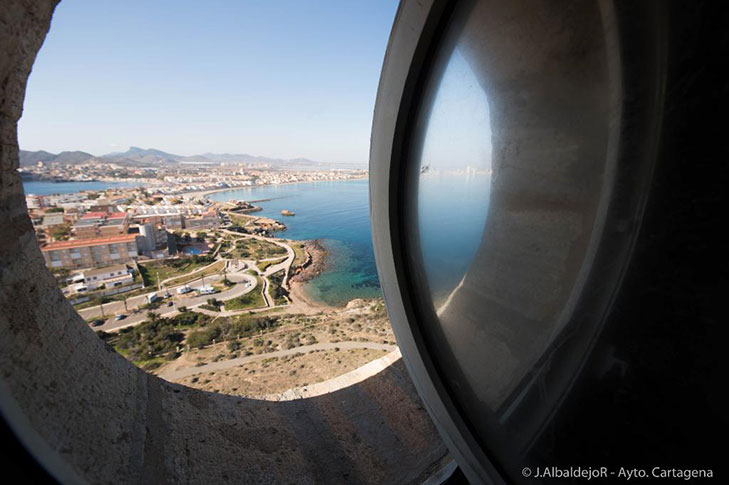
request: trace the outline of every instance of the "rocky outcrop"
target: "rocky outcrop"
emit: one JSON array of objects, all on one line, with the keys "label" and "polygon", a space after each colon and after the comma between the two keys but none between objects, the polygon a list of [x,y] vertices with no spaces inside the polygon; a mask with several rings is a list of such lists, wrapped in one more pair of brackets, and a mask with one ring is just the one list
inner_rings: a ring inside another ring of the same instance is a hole
[{"label": "rocky outcrop", "polygon": [[56,0],[3,0],[0,11],[0,288],[0,412],[32,454],[62,483],[222,483],[402,483],[419,482],[441,464],[446,452],[401,363],[396,363],[356,385],[318,397],[287,402],[269,402],[208,393],[168,383],[137,368],[108,348],[90,329],[62,295],[50,273],[46,270],[26,209],[18,168],[17,122],[21,115],[27,77],[48,29]]}]

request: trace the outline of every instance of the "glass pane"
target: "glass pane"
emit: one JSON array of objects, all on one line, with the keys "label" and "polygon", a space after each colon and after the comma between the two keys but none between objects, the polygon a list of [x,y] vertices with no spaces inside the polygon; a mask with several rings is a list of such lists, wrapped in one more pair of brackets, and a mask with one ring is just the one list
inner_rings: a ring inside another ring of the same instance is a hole
[{"label": "glass pane", "polygon": [[428,117],[420,163],[420,172],[418,184],[418,227],[425,272],[436,308],[441,308],[466,274],[479,246],[485,226],[490,190],[491,166],[491,136],[488,101],[473,72],[457,48],[450,57],[437,87],[430,113]]},{"label": "glass pane", "polygon": [[[578,309],[601,224],[599,217],[607,163],[609,95],[604,46],[600,32],[600,18],[589,4],[578,4],[591,26],[578,23],[563,31],[543,19],[549,14],[561,19],[559,9],[506,2],[497,8],[491,2],[458,1],[436,43],[419,91],[407,148],[408,157],[402,193],[405,244],[406,287],[423,345],[467,427],[504,466],[513,466],[519,476],[524,457],[543,429],[571,382],[599,326],[588,306]],[[512,18],[529,19],[510,23]]]}]

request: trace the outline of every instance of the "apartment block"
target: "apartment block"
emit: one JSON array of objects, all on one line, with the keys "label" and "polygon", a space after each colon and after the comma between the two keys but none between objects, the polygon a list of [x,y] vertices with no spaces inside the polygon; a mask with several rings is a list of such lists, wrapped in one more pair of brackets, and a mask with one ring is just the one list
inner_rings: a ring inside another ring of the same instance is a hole
[{"label": "apartment block", "polygon": [[211,210],[196,217],[184,217],[184,225],[185,229],[193,230],[200,229],[216,229],[219,225],[219,218],[217,213],[215,210]]},{"label": "apartment block", "polygon": [[79,268],[100,267],[129,262],[138,257],[140,235],[129,234],[119,236],[90,239],[83,239],[51,243],[41,247],[47,266],[52,269],[59,268]]},{"label": "apartment block", "polygon": [[109,213],[99,211],[95,212],[89,212],[80,218],[73,227],[73,231],[76,237],[81,239],[92,238],[110,237],[125,234],[127,233],[129,225],[129,215],[123,212],[113,213]]}]

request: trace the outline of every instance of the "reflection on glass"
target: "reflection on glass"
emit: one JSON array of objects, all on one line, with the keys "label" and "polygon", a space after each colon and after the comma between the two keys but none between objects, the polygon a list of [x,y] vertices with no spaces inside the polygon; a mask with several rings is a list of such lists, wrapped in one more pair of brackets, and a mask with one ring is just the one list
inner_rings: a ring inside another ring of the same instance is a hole
[{"label": "reflection on glass", "polygon": [[[490,2],[462,0],[456,3],[434,44],[416,100],[406,151],[408,158],[400,188],[404,249],[400,273],[415,334],[423,337],[419,345],[432,364],[437,383],[451,397],[464,424],[515,477],[520,477],[523,464],[549,456],[553,445],[549,422],[582,368],[583,360],[601,327],[602,306],[612,297],[611,289],[591,267],[601,232],[599,214],[605,214],[609,191],[608,144],[612,116],[607,116],[614,90],[609,84],[600,19],[591,3],[574,4],[592,23],[587,28],[571,13],[562,18],[560,9],[516,2]],[[546,22],[547,13],[565,24]],[[586,291],[590,277],[596,291]]]},{"label": "reflection on glass", "polygon": [[425,126],[418,185],[418,229],[426,276],[436,308],[441,308],[466,274],[480,244],[485,225],[489,199],[491,172],[491,134],[488,103],[484,92],[462,54],[456,49],[450,57],[435,90],[431,109]]}]

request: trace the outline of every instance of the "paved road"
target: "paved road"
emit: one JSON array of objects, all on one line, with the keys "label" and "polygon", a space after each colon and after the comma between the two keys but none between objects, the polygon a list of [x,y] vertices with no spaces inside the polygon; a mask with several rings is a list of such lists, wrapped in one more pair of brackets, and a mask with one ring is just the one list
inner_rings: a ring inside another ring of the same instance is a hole
[{"label": "paved road", "polygon": [[[256,288],[257,284],[256,277],[244,273],[249,268],[257,269],[253,261],[226,260],[227,278],[237,284],[231,288],[214,295],[191,296],[187,295],[177,295],[176,290],[183,285],[174,286],[164,289],[172,295],[170,299],[162,302],[162,307],[155,311],[162,316],[170,316],[175,313],[178,306],[193,308],[206,303],[209,298],[214,297],[221,301],[226,301],[246,294]],[[104,316],[108,318],[105,324],[93,328],[97,330],[112,331],[137,324],[146,319],[146,311],[141,311],[136,314],[130,312],[147,303],[147,296],[158,291],[148,293],[128,298],[125,305],[123,301],[117,301],[104,304],[103,307],[97,306],[82,309],[77,312],[86,320],[102,317],[102,308]],[[268,309],[276,306],[274,300],[270,294],[270,285],[267,277],[283,269],[285,272],[282,284],[286,285],[290,269],[295,257],[295,252],[287,243],[271,238],[249,234],[243,234],[223,229],[221,231],[239,237],[256,239],[275,244],[286,249],[288,255],[282,262],[268,267],[265,272],[255,271],[262,277],[263,285],[263,295]],[[204,313],[219,316],[242,313],[250,310],[242,310],[234,313],[224,312],[209,312],[198,309]],[[206,283],[223,280],[223,275],[211,275],[205,277]],[[188,274],[166,279],[163,283],[167,281],[185,276],[193,275],[204,270],[207,266]],[[119,321],[114,320],[114,316],[121,313],[130,315],[126,318]],[[188,284],[193,287],[198,286],[202,283],[194,281]],[[174,304],[169,307],[165,306],[169,300]],[[251,283],[246,286],[245,282]]]},{"label": "paved road", "polygon": [[221,232],[243,238],[251,238],[275,244],[287,250],[287,256],[285,260],[278,264],[269,266],[263,274],[267,276],[277,272],[284,268],[285,271],[285,276],[283,282],[284,286],[288,278],[289,271],[295,257],[295,253],[289,244],[274,238],[267,237],[250,234],[245,234],[232,231],[225,229],[221,229]]},{"label": "paved road", "polygon": [[[206,303],[208,299],[213,297],[223,302],[246,294],[256,289],[257,283],[255,276],[242,273],[229,273],[228,278],[232,281],[238,281],[235,285],[229,289],[213,295],[207,295],[193,296],[176,294],[176,288],[170,288],[171,297],[162,301],[162,306],[154,311],[161,316],[171,316],[177,313],[177,308],[183,306],[193,308]],[[127,318],[118,321],[114,319],[114,313],[121,313],[128,314],[124,310],[123,302],[116,302],[104,304],[104,313],[108,318],[105,324],[94,328],[95,330],[112,331],[139,323],[145,320],[147,311],[141,311],[137,313],[131,313]],[[84,318],[89,319],[101,315],[98,306],[78,311]],[[141,295],[138,300],[129,299],[127,305],[130,311],[142,304],[146,303],[145,295]],[[173,302],[173,306],[167,306],[169,302]]]},{"label": "paved road", "polygon": [[212,263],[202,267],[200,267],[187,274],[178,275],[165,279],[160,282],[161,287],[166,288],[167,283],[174,280],[194,276],[201,273],[207,269],[217,264],[219,264],[220,260],[217,260]]},{"label": "paved road", "polygon": [[291,349],[272,352],[222,361],[214,362],[200,366],[190,367],[161,373],[159,377],[169,381],[173,381],[192,376],[201,373],[211,372],[235,367],[260,360],[276,357],[280,357],[300,353],[305,353],[314,350],[332,350],[336,348],[343,349],[368,349],[392,351],[397,349],[398,347],[394,345],[381,344],[370,342],[338,342],[336,343],[321,343],[297,347]]}]

